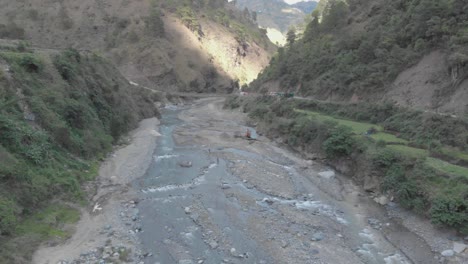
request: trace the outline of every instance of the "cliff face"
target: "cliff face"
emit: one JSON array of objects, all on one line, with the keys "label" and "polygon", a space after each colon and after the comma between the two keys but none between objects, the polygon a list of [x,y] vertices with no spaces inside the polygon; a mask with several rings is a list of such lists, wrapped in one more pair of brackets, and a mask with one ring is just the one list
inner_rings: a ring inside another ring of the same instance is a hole
[{"label": "cliff face", "polygon": [[[43,0],[23,2],[1,0],[0,37],[23,39],[43,48],[60,49],[71,47],[81,50],[90,50],[97,51],[113,61],[128,79],[149,87],[163,90],[204,91],[228,91],[233,89],[235,85],[232,80],[238,80],[242,84],[252,81],[267,64],[274,49],[273,45],[269,42],[263,32],[259,31],[254,23],[246,19],[241,21],[236,12],[240,13],[227,3],[214,7],[201,8],[196,6],[188,6],[184,9],[170,7],[165,1],[154,3],[147,1],[128,1],[124,0],[110,1],[94,1],[90,0],[78,1],[67,0],[53,3]],[[214,12],[232,14],[232,22],[221,24],[215,15],[209,15]],[[152,26],[160,21],[163,23],[161,33]]]}]

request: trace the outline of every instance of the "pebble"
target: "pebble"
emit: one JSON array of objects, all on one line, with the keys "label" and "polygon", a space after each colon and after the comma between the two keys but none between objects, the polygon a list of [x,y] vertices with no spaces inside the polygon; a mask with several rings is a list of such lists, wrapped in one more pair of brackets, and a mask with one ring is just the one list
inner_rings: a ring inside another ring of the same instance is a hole
[{"label": "pebble", "polygon": [[462,243],[454,242],[454,244],[453,251],[458,254],[462,253],[468,246]]},{"label": "pebble", "polygon": [[442,251],[441,254],[442,256],[447,257],[451,257],[455,255],[455,252],[452,250],[444,250],[446,251]]},{"label": "pebble", "polygon": [[213,241],[209,243],[209,246],[212,248],[210,249],[215,249],[219,246],[217,242],[215,241]]},{"label": "pebble", "polygon": [[184,210],[186,214],[190,214],[191,212],[191,208],[189,207],[185,207],[185,209]]},{"label": "pebble", "polygon": [[230,252],[232,256],[236,256],[237,254],[236,253],[236,249],[235,248],[231,248],[230,251]]},{"label": "pebble", "polygon": [[285,248],[289,246],[289,243],[287,241],[283,240],[282,243],[282,248]]},{"label": "pebble", "polygon": [[322,232],[318,232],[314,234],[313,234],[310,240],[313,241],[320,241],[324,239],[325,237],[325,236]]}]

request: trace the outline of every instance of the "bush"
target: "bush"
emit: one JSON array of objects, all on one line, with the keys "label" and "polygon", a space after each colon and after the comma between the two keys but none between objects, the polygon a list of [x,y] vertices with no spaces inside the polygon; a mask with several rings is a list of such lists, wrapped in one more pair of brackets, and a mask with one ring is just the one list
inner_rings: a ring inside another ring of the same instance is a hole
[{"label": "bush", "polygon": [[55,67],[58,71],[64,80],[70,81],[74,78],[73,77],[77,75],[77,68],[76,64],[78,64],[81,60],[81,56],[78,51],[73,49],[69,49],[54,57],[53,59],[53,63]]},{"label": "bush", "polygon": [[468,225],[468,204],[467,200],[465,200],[443,196],[435,198],[433,202],[430,210],[430,214],[432,222],[436,224],[442,224],[457,228],[464,227],[466,228],[466,225]]},{"label": "bush", "polygon": [[20,55],[18,62],[18,64],[22,67],[27,71],[31,73],[36,73],[40,72],[43,68],[43,64],[42,60],[39,57],[32,54],[25,54],[21,56]]},{"label": "bush", "polygon": [[332,130],[329,138],[323,143],[323,147],[326,153],[329,158],[334,158],[348,155],[352,152],[355,145],[355,140],[353,137],[354,135],[351,128],[344,126],[339,126]]},{"label": "bush", "polygon": [[376,151],[378,152],[372,156],[372,159],[373,165],[379,168],[387,168],[394,164],[398,159],[394,151],[392,151],[386,148],[380,148]]},{"label": "bush", "polygon": [[14,232],[14,229],[17,224],[17,220],[16,213],[17,215],[17,210],[16,206],[14,202],[8,199],[2,198],[0,198],[0,235],[8,235]]},{"label": "bush", "polygon": [[25,31],[24,29],[18,26],[14,23],[7,24],[9,25],[0,24],[0,38],[11,39],[24,39]]}]

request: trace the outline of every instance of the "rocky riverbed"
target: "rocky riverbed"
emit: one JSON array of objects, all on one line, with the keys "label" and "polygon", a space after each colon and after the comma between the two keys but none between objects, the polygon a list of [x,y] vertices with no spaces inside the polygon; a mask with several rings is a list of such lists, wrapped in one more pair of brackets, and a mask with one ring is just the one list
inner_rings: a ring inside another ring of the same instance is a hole
[{"label": "rocky riverbed", "polygon": [[[116,151],[114,159],[104,164],[92,208],[86,211],[77,228],[77,232],[67,244],[52,248],[46,248],[36,254],[36,263],[146,263],[150,264],[193,263],[384,263],[467,263],[466,242],[446,230],[439,230],[426,221],[402,209],[389,198],[379,195],[371,196],[345,176],[340,175],[325,165],[305,159],[266,138],[256,135],[255,129],[247,127],[243,113],[222,110],[223,98],[211,98],[200,100],[185,109],[166,109],[157,133],[153,122],[142,134],[134,134],[133,138],[139,143],[122,152]],[[246,140],[241,136],[249,128],[256,140]],[[121,175],[134,175],[120,180]]]}]

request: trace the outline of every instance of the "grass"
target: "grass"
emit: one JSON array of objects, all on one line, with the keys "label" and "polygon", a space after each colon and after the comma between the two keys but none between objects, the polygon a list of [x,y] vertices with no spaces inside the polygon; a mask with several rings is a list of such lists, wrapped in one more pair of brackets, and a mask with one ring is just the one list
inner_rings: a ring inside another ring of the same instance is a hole
[{"label": "grass", "polygon": [[381,140],[387,143],[391,143],[407,145],[409,142],[406,140],[399,138],[392,134],[381,132],[379,132],[370,136],[377,141]]},{"label": "grass", "polygon": [[460,160],[467,161],[468,163],[468,153],[466,153],[462,152],[457,149],[448,147],[443,147],[441,150],[441,154],[454,158]]},{"label": "grass", "polygon": [[424,158],[428,156],[429,154],[429,152],[427,150],[416,148],[406,146],[402,145],[390,145],[386,147],[399,154],[412,158]]},{"label": "grass", "polygon": [[438,159],[428,157],[426,161],[426,164],[431,167],[440,172],[453,176],[459,176],[468,179],[468,168],[455,165],[449,163]]},{"label": "grass", "polygon": [[67,224],[72,224],[77,222],[80,218],[80,213],[78,210],[62,205],[52,205],[48,207],[33,215],[18,225],[16,230],[19,235],[36,234],[40,236],[44,239],[48,239],[56,237],[61,238],[66,238],[71,235],[71,234],[62,228]]},{"label": "grass", "polygon": [[328,121],[335,122],[339,124],[339,125],[343,125],[351,128],[355,134],[364,134],[372,128],[376,129],[378,132],[370,136],[376,141],[381,140],[387,143],[408,144],[408,141],[397,137],[391,134],[383,132],[384,130],[382,126],[377,125],[369,123],[352,121],[350,120],[341,119],[315,112],[297,109],[294,111],[308,115],[310,117],[323,122]]},{"label": "grass", "polygon": [[363,134],[370,130],[368,129],[374,128],[378,131],[380,132],[384,130],[382,126],[377,125],[369,123],[357,122],[349,120],[341,119],[336,118],[331,116],[322,114],[317,112],[303,110],[295,109],[296,112],[305,114],[311,118],[324,122],[328,121],[329,122],[336,122],[340,125],[343,125],[349,127],[353,130],[354,133],[359,134]]}]

